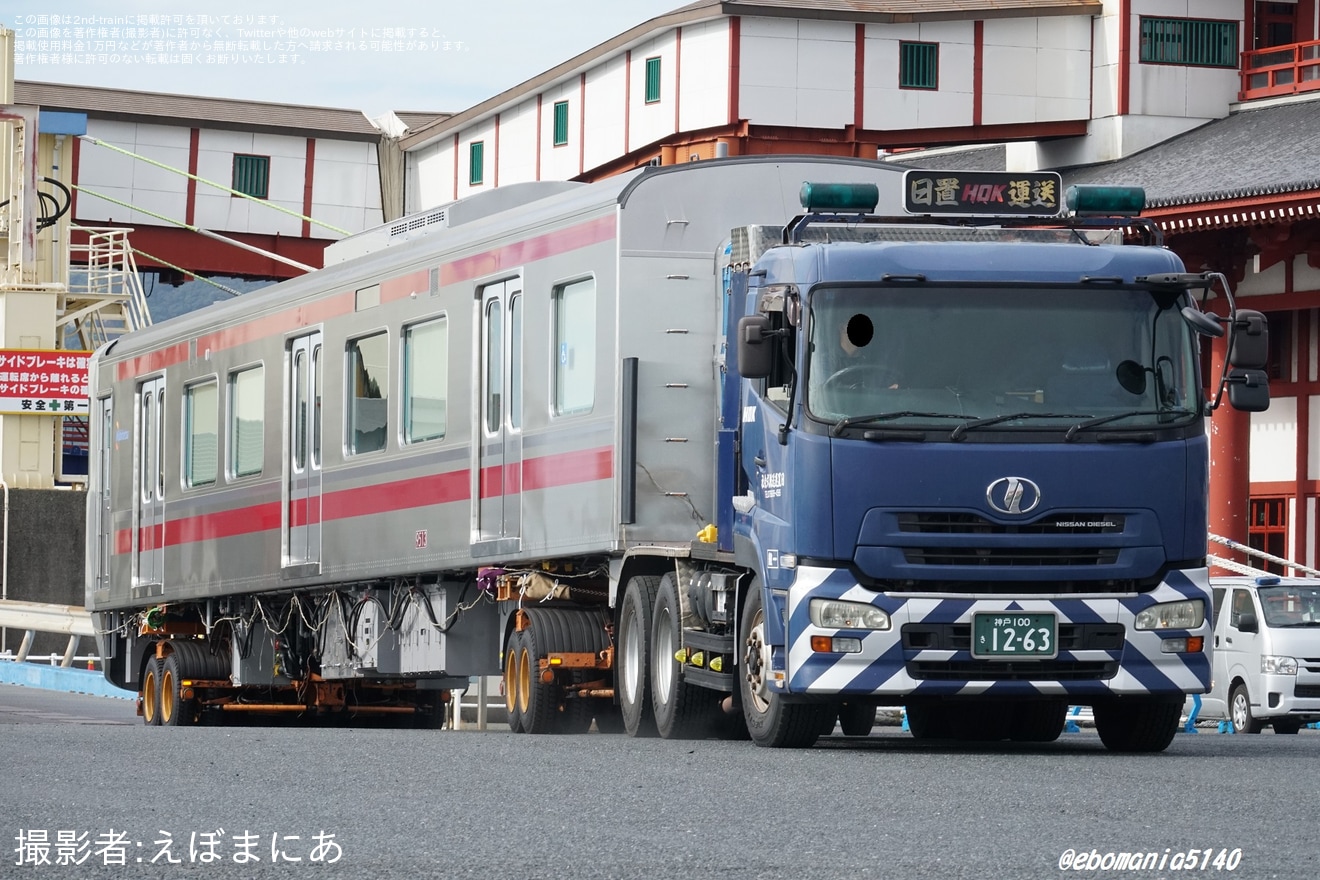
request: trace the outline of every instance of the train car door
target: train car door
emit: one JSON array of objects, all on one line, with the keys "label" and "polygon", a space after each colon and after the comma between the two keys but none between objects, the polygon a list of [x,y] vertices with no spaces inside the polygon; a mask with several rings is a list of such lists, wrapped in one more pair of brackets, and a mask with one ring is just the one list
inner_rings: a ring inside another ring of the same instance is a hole
[{"label": "train car door", "polygon": [[480,377],[478,415],[474,423],[473,445],[476,457],[473,481],[473,554],[479,556],[512,552],[519,548],[522,444],[522,322],[523,300],[520,279],[509,279],[481,287],[480,343],[475,350],[480,361],[476,374]]},{"label": "train car door", "polygon": [[318,331],[290,341],[289,380],[286,397],[288,434],[285,457],[286,488],[287,498],[284,511],[284,565],[287,573],[302,574],[319,569],[321,550],[321,500],[322,424],[321,405],[323,362],[322,351],[322,334]]},{"label": "train car door", "polygon": [[137,395],[137,452],[137,500],[133,543],[134,595],[159,595],[163,590],[165,521],[164,498],[164,416],[165,378],[157,377],[139,383]]}]

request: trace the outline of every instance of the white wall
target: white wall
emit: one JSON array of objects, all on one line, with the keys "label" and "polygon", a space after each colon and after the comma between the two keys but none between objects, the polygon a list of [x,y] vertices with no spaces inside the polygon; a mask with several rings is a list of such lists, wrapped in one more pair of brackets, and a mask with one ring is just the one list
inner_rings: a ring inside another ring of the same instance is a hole
[{"label": "white wall", "polygon": [[[539,146],[541,158],[541,178],[555,180],[569,179],[579,174],[582,138],[581,130],[582,92],[579,76],[575,76],[567,81],[547,89],[542,93],[541,114],[541,142]],[[567,100],[568,123],[566,144],[559,146],[554,146],[554,104]],[[460,194],[462,194],[462,178],[460,178]]]},{"label": "white wall", "polygon": [[537,101],[533,97],[500,114],[498,185],[536,180]]},{"label": "white wall", "polygon": [[627,77],[624,54],[611,58],[588,72],[585,93],[585,122],[584,126],[585,146],[583,160],[586,168],[592,168],[616,159],[625,153],[624,109],[626,98]]},{"label": "white wall", "polygon": [[680,118],[680,130],[689,131],[726,124],[729,120],[729,19],[722,18],[708,23],[684,26],[681,37],[681,80],[679,84]]},{"label": "white wall", "polygon": [[853,122],[853,89],[855,58],[855,26],[851,23],[769,18],[742,17],[740,34],[739,115],[757,124],[827,128],[841,128]]},{"label": "white wall", "polygon": [[[81,186],[118,200],[179,221],[185,220],[187,205],[187,178],[158,168],[107,148],[84,142],[80,148],[77,182]],[[88,119],[88,135],[186,172],[189,163],[190,129],[183,127]],[[85,222],[108,222],[156,225],[170,225],[147,214],[95,197],[84,189],[77,194],[77,220]]]},{"label": "white wall", "polygon": [[[1145,16],[1242,21],[1244,12],[1243,0],[1133,0],[1129,50],[1130,68],[1129,113],[1159,116],[1182,116],[1206,119],[1227,116],[1230,102],[1234,102],[1241,84],[1237,65],[1232,68],[1212,68],[1140,63],[1140,17]],[[1239,52],[1246,38],[1245,29],[1239,25]]]},{"label": "white wall", "polygon": [[452,135],[447,135],[434,143],[405,155],[405,166],[407,170],[407,187],[405,193],[405,212],[412,213],[452,201],[455,197],[455,155]]},{"label": "white wall", "polygon": [[[352,233],[381,224],[383,220],[377,151],[374,143],[316,139],[314,156],[311,217]],[[310,230],[311,237],[337,239],[343,235],[312,223]]]},{"label": "white wall", "polygon": [[1091,111],[1090,98],[1092,21],[1079,15],[1035,18],[987,20],[983,28],[982,124],[1005,124],[1088,119]]},{"label": "white wall", "polygon": [[[631,54],[631,68],[628,73],[629,85],[628,109],[629,143],[633,149],[640,148],[675,132],[675,103],[677,99],[677,60],[675,31],[669,30],[653,39],[633,47]],[[646,103],[646,65],[649,58],[660,58],[660,101]]]},{"label": "white wall", "polygon": [[[462,197],[494,186],[496,149],[495,138],[495,118],[491,116],[460,133],[457,157],[458,170],[457,183],[458,197]],[[470,182],[472,178],[470,172],[471,145],[477,142],[483,142],[481,183],[474,186]]]},{"label": "white wall", "polygon": [[[1255,482],[1293,481],[1296,477],[1297,409],[1295,398],[1279,397],[1271,400],[1269,409],[1264,413],[1251,413],[1250,452],[1250,481]],[[1312,403],[1312,437],[1320,436],[1313,431],[1320,425],[1317,421],[1317,408]],[[1313,463],[1308,469],[1315,468]]]}]

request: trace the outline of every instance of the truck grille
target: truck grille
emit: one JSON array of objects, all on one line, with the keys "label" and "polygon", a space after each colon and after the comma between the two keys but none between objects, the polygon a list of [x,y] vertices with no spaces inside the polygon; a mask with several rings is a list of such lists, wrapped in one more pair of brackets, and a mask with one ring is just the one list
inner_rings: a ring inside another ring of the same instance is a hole
[{"label": "truck grille", "polygon": [[1125,517],[1121,515],[1086,513],[1067,513],[1055,514],[1029,523],[1009,525],[993,522],[975,514],[938,513],[902,513],[897,516],[900,531],[908,533],[929,534],[992,534],[997,535],[1116,534],[1124,532]]},{"label": "truck grille", "polygon": [[1118,560],[1118,548],[950,547],[907,547],[903,549],[906,563],[921,565],[948,565],[967,566],[984,565],[1007,566],[1081,566],[1112,565]]},{"label": "truck grille", "polygon": [[1063,681],[1104,680],[1115,676],[1119,668],[1119,661],[1085,661],[1051,660],[1002,662],[996,661],[967,660],[954,662],[944,661],[910,661],[905,664],[908,675],[915,680],[951,680],[1036,681],[1040,680]]}]

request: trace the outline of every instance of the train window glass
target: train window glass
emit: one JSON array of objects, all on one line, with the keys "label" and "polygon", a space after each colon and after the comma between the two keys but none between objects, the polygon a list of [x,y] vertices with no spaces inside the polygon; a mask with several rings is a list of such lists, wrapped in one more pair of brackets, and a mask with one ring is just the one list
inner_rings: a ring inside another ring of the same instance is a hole
[{"label": "train window glass", "polygon": [[522,296],[516,293],[510,300],[509,310],[510,332],[510,363],[509,422],[510,427],[516,430],[521,428],[522,394]]},{"label": "train window glass", "polygon": [[264,399],[264,369],[260,365],[231,373],[229,381],[230,406],[229,413],[229,466],[234,477],[243,477],[261,473],[263,461],[265,404]]},{"label": "train window glass", "polygon": [[350,454],[358,454],[384,449],[386,442],[388,395],[388,335],[384,331],[373,335],[350,341],[348,345],[350,404],[348,408],[348,441]]},{"label": "train window glass", "polygon": [[503,385],[503,336],[502,303],[497,299],[490,299],[486,304],[485,379],[485,430],[492,434],[499,432],[502,417],[501,406],[501,393]]},{"label": "train window glass", "polygon": [[299,349],[294,352],[292,368],[293,400],[294,405],[291,447],[292,470],[296,473],[302,473],[305,469],[307,461],[308,409],[308,361],[306,349]]},{"label": "train window glass", "polygon": [[152,500],[153,477],[154,471],[152,464],[154,457],[155,439],[152,432],[152,427],[155,423],[154,416],[154,394],[148,389],[141,397],[140,467],[142,502],[148,502]]},{"label": "train window glass", "polygon": [[554,290],[555,394],[555,414],[562,415],[589,412],[594,404],[596,316],[595,280],[590,278],[559,286]]},{"label": "train window glass", "polygon": [[322,394],[322,370],[321,345],[316,345],[312,352],[312,381],[314,397],[312,411],[312,468],[319,468],[321,464],[322,412],[321,408]]},{"label": "train window glass", "polygon": [[446,430],[447,381],[447,320],[441,317],[404,328],[404,442],[413,443],[444,437]]},{"label": "train window glass", "polygon": [[214,379],[185,388],[185,443],[184,458],[185,482],[188,487],[210,486],[216,482],[218,456],[218,386]]}]

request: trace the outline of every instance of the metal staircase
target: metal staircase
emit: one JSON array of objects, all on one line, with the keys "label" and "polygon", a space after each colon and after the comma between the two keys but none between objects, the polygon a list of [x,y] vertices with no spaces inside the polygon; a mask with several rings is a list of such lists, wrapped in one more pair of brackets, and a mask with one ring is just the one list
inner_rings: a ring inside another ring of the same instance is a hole
[{"label": "metal staircase", "polygon": [[151,324],[150,314],[128,237],[130,229],[116,228],[71,227],[68,250],[69,279],[68,288],[57,308],[56,335],[71,342],[65,347],[74,348],[71,340],[76,339],[78,348],[91,351],[124,334]]}]

